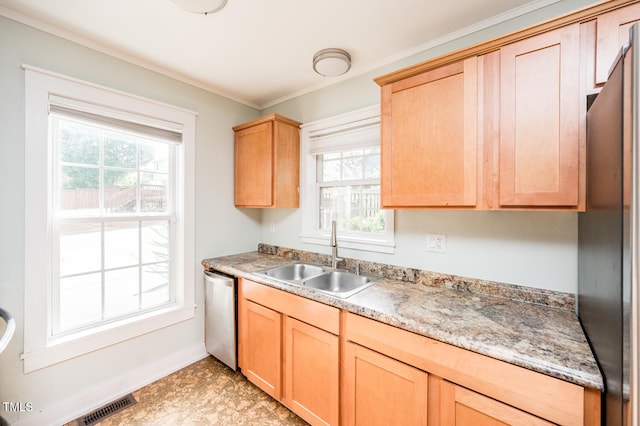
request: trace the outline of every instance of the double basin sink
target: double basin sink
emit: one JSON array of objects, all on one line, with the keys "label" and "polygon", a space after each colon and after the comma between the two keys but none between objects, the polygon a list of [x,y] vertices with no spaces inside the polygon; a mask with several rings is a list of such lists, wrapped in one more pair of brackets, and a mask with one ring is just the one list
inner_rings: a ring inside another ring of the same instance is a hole
[{"label": "double basin sink", "polygon": [[315,289],[341,298],[347,298],[375,283],[380,278],[352,273],[344,270],[334,269],[319,265],[298,262],[265,269],[255,273],[284,283],[302,286]]}]

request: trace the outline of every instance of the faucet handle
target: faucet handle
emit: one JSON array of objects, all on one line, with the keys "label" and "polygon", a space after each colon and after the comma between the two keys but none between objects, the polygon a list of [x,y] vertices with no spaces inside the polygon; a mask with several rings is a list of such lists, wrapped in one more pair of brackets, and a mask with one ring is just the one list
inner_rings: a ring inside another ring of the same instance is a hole
[{"label": "faucet handle", "polygon": [[356,275],[360,275],[360,263],[356,263],[355,269],[355,273]]}]

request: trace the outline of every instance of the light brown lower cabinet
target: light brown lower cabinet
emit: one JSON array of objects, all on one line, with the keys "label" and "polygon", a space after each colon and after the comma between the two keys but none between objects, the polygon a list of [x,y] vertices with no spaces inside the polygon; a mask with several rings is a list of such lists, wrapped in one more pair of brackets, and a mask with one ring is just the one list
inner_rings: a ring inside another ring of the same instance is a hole
[{"label": "light brown lower cabinet", "polygon": [[[377,419],[390,419],[385,424],[422,425],[535,425],[550,424],[573,425],[600,425],[600,392],[580,386],[444,343],[348,312],[344,312],[341,338],[344,343],[342,381],[342,425],[382,424]],[[397,407],[385,406],[383,399],[392,398],[395,388],[403,396],[393,403]]]},{"label": "light brown lower cabinet", "polygon": [[245,299],[243,304],[244,308],[241,314],[243,352],[242,372],[247,378],[268,394],[277,399],[282,399],[282,365],[281,361],[282,355],[281,343],[282,337],[282,314]]},{"label": "light brown lower cabinet", "polygon": [[383,426],[396,424],[401,425],[427,425],[428,374],[413,367],[381,354],[350,342],[346,342],[344,350],[345,374],[343,378],[343,423],[351,425],[373,426],[378,425]]},{"label": "light brown lower cabinet", "polygon": [[315,327],[290,317],[285,317],[284,338],[285,353],[284,359],[285,365],[284,369],[285,385],[284,403],[303,418],[313,424],[338,424],[339,402],[339,340],[337,336]]},{"label": "light brown lower cabinet", "polygon": [[338,425],[339,421],[339,316],[339,309],[241,278],[239,282],[239,364],[243,374],[253,383],[284,404],[306,421],[313,425]]},{"label": "light brown lower cabinet", "polygon": [[258,283],[239,278],[239,365],[244,375],[252,382],[288,407],[312,425],[504,425],[600,425],[600,392],[586,388],[432,339]]}]

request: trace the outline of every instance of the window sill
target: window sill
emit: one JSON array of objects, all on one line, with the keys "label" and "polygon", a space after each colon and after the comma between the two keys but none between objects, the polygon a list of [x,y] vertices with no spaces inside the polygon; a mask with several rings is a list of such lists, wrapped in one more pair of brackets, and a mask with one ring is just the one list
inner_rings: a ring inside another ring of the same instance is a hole
[{"label": "window sill", "polygon": [[[395,250],[395,242],[378,239],[371,239],[348,237],[338,237],[338,246],[342,248],[381,253],[388,254],[394,254]],[[329,235],[300,234],[301,242],[305,243],[321,245],[328,246],[330,241]]]},{"label": "window sill", "polygon": [[195,306],[187,307],[175,305],[167,308],[150,312],[144,315],[112,323],[102,327],[97,331],[93,329],[50,340],[47,347],[24,353],[21,358],[24,362],[24,373],[29,373],[91,352],[167,327],[194,318],[195,314]]}]

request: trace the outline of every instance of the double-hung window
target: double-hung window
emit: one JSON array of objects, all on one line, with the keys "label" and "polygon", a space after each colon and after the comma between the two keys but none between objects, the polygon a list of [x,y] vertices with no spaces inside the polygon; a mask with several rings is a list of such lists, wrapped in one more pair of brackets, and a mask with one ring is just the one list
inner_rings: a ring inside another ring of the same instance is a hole
[{"label": "double-hung window", "polygon": [[393,211],[380,209],[380,128],[379,105],[342,115],[302,125],[302,185],[304,189],[301,193],[302,215],[302,242],[327,244],[332,221],[336,221],[340,247],[388,253],[392,253],[394,248],[394,220]]},{"label": "double-hung window", "polygon": [[26,72],[27,115],[26,220],[26,259],[25,371],[29,371],[193,317],[193,234],[192,168],[195,118],[193,113],[27,67]]}]

